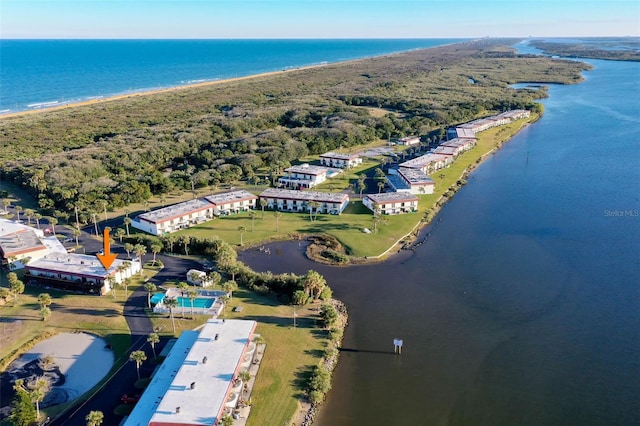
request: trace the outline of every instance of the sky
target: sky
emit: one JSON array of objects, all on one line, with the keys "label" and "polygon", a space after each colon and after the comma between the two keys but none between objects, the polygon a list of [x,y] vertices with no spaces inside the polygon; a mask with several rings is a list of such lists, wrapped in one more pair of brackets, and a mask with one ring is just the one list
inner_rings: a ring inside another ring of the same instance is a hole
[{"label": "sky", "polygon": [[0,38],[286,38],[452,38],[501,37],[640,36],[640,0],[336,0],[0,0]]}]

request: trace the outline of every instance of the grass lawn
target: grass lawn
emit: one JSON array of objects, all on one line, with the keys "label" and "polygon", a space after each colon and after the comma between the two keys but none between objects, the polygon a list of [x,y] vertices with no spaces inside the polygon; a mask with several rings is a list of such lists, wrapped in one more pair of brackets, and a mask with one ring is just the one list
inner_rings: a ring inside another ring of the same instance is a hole
[{"label": "grass lawn", "polygon": [[[264,338],[267,345],[251,397],[252,407],[248,422],[248,426],[264,424],[264,419],[269,419],[269,424],[279,425],[288,424],[300,407],[300,398],[306,389],[306,381],[313,366],[317,365],[320,360],[327,341],[325,331],[314,324],[318,314],[314,309],[321,305],[315,304],[297,309],[297,327],[293,328],[293,311],[290,305],[281,305],[274,299],[243,289],[234,292],[224,314],[224,318],[255,320],[258,324],[256,332]],[[177,335],[183,330],[192,329],[204,323],[210,317],[196,314],[193,320],[187,307],[184,320],[181,309],[176,309],[174,313]],[[162,328],[159,333],[168,336],[174,335],[171,320],[168,315],[152,315],[154,326]],[[233,308],[239,305],[243,307],[242,312],[233,312]]]},{"label": "grass lawn", "polygon": [[[234,245],[239,245],[242,237],[243,244],[252,244],[275,238],[283,239],[292,234],[314,234],[325,233],[336,237],[347,249],[351,255],[358,257],[367,257],[378,256],[415,228],[428,210],[433,208],[442,195],[448,191],[461,177],[467,168],[477,163],[482,157],[517,133],[529,120],[519,120],[511,124],[491,129],[479,134],[477,147],[459,156],[448,168],[435,172],[432,177],[436,183],[435,194],[419,195],[419,211],[415,213],[385,216],[386,222],[378,227],[378,232],[369,234],[363,232],[363,228],[373,229],[372,213],[359,201],[352,200],[350,206],[340,215],[318,215],[315,221],[311,221],[308,213],[293,213],[283,212],[278,220],[277,231],[275,212],[267,210],[262,212],[259,207],[252,221],[248,212],[221,218],[178,232],[178,235],[185,234],[203,238],[216,236]],[[370,161],[336,179],[336,190],[348,187],[349,175],[360,173],[364,170],[377,167]],[[327,189],[323,184],[319,189]],[[246,229],[241,232],[240,227]]]}]

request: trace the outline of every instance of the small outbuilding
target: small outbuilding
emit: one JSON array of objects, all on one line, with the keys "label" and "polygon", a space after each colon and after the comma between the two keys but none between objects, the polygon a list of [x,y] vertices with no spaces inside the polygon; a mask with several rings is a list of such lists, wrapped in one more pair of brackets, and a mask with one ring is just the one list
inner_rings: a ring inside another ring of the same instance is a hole
[{"label": "small outbuilding", "polygon": [[191,269],[186,273],[187,282],[191,284],[200,286],[205,287],[209,286],[211,283],[207,276],[205,272],[199,270]]}]

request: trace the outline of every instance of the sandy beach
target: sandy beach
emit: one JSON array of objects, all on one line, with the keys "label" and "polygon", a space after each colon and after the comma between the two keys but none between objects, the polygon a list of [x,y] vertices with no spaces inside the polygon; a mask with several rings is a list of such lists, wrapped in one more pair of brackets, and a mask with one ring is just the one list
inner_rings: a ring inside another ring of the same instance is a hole
[{"label": "sandy beach", "polygon": [[78,102],[72,102],[44,108],[13,112],[4,114],[0,114],[0,119],[10,118],[62,110],[67,108],[71,108],[121,100],[145,96],[191,89],[210,86],[234,82],[283,74],[298,71],[322,67],[329,64],[319,64],[305,67],[300,67],[284,70],[257,74],[239,77],[209,81],[191,84],[138,92],[91,99]]}]

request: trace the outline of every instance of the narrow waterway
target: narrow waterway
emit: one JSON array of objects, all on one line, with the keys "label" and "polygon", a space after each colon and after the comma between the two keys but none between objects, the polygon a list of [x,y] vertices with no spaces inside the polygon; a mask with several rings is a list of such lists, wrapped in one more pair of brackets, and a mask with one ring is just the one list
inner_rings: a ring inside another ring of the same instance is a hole
[{"label": "narrow waterway", "polygon": [[[473,173],[468,183],[443,210],[433,225],[420,234],[427,240],[414,251],[405,251],[380,264],[342,268],[317,265],[305,259],[298,242],[274,243],[268,256],[255,251],[242,254],[241,259],[258,270],[302,273],[314,268],[325,276],[336,296],[348,305],[350,317],[332,387],[316,425],[640,425],[640,158],[640,64],[590,61],[596,68],[585,74],[587,81],[579,85],[552,87],[543,118],[517,135]],[[404,339],[402,355],[393,354],[393,338]]]}]

